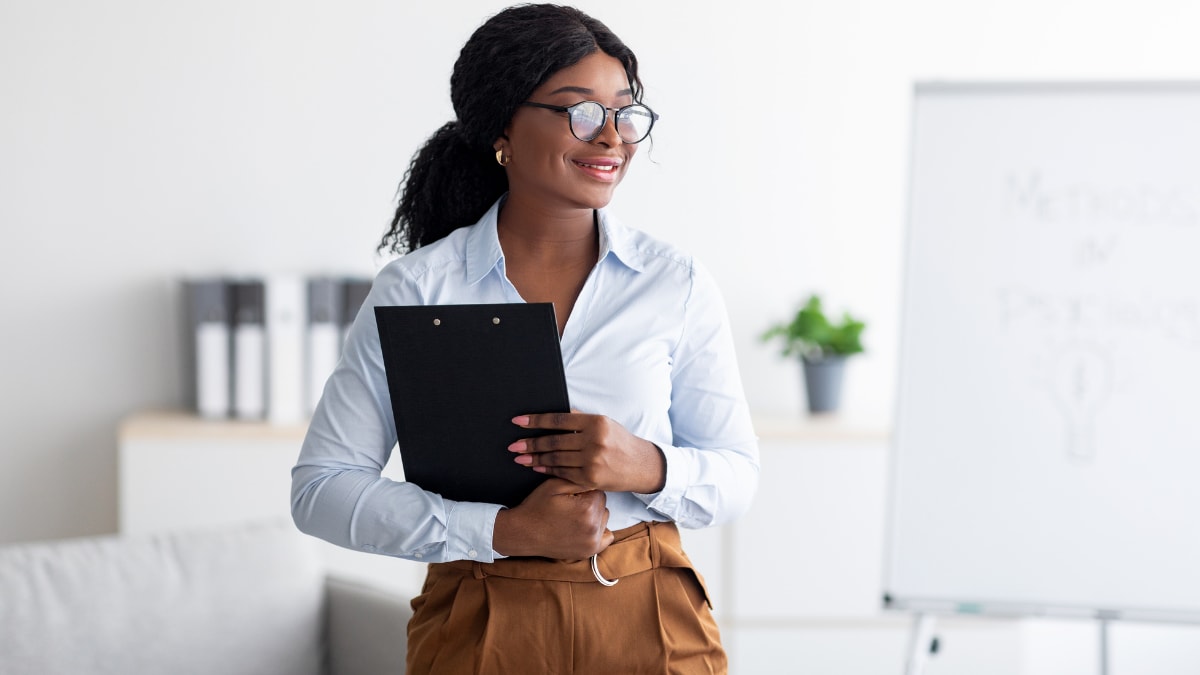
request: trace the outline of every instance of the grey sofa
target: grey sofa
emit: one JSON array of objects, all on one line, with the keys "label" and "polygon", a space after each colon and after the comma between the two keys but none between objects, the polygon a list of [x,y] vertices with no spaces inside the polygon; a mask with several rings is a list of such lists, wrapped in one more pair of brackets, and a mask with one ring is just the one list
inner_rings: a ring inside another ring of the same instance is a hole
[{"label": "grey sofa", "polygon": [[157,535],[89,537],[0,547],[0,673],[7,675],[141,674],[354,675],[404,673],[406,624],[409,617],[408,599],[378,588],[326,576],[312,541],[297,532],[290,522],[278,521]]}]

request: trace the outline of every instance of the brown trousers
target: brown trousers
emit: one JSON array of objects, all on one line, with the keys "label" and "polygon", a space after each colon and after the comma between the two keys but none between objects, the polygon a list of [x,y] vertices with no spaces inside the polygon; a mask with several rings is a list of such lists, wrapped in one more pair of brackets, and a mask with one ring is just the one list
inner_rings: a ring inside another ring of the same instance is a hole
[{"label": "brown trousers", "polygon": [[517,675],[660,675],[725,674],[727,663],[704,583],[682,550],[678,531],[673,523],[644,523],[615,532],[616,541],[598,557],[598,568],[605,579],[620,579],[611,587],[598,584],[588,560],[569,562],[537,558],[509,558],[488,564],[466,561],[430,564],[422,593],[411,601],[414,613],[408,627],[408,675],[512,674]]}]

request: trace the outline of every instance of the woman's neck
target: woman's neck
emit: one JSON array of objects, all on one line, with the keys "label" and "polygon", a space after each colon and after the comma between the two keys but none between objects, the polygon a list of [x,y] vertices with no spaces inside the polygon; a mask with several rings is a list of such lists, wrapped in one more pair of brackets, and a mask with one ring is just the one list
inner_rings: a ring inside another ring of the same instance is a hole
[{"label": "woman's neck", "polygon": [[513,201],[510,196],[500,211],[497,228],[500,243],[506,258],[537,262],[548,267],[572,267],[582,263],[593,264],[598,256],[598,237],[594,211],[589,209],[551,210]]},{"label": "woman's neck", "polygon": [[589,209],[552,212],[536,209],[524,209],[509,199],[502,208],[498,219],[497,232],[504,255],[507,278],[526,302],[553,302],[560,336],[564,333],[567,321],[590,272],[599,258],[599,241],[594,212]]}]

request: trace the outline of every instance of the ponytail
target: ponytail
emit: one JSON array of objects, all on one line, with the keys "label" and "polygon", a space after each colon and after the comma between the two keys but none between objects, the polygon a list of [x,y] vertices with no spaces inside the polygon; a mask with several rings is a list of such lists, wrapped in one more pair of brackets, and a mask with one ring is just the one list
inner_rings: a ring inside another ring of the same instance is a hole
[{"label": "ponytail", "polygon": [[452,121],[444,125],[433,134],[413,157],[403,179],[400,190],[401,196],[389,229],[380,242],[379,251],[407,252],[441,239],[456,229],[476,222],[507,189],[507,176],[489,149],[473,148],[461,132],[458,122]]}]

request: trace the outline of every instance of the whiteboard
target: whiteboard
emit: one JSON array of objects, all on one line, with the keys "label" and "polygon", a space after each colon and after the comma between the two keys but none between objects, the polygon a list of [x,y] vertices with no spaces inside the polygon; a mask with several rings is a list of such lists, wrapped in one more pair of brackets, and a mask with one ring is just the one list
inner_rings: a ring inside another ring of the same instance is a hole
[{"label": "whiteboard", "polygon": [[915,90],[897,406],[884,586],[886,607],[908,610],[1113,617],[1200,621],[1200,83],[919,84]]}]

